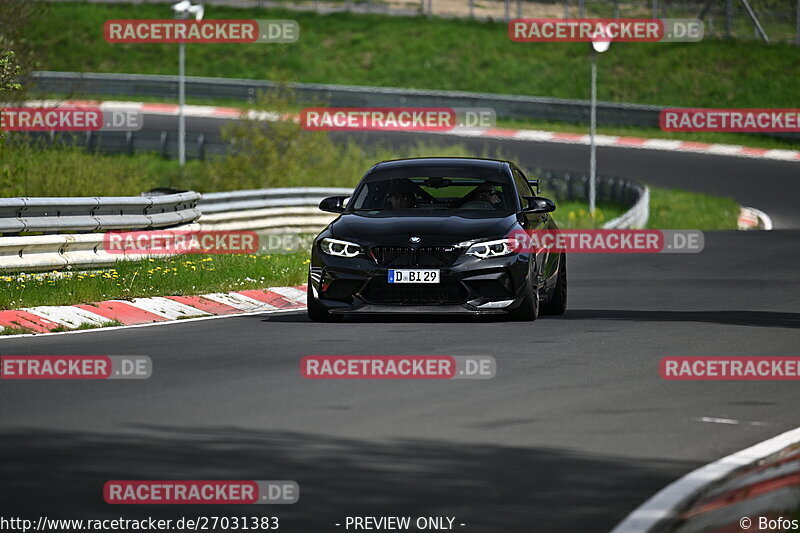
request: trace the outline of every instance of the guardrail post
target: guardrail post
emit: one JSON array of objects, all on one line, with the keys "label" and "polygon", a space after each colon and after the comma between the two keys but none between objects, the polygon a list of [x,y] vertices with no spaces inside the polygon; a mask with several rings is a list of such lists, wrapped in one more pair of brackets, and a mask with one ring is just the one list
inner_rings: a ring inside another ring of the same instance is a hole
[{"label": "guardrail post", "polygon": [[582,175],[581,178],[582,184],[581,188],[584,196],[583,197],[584,200],[590,198],[592,184],[591,181],[587,175]]},{"label": "guardrail post", "polygon": [[94,132],[92,131],[87,131],[86,134],[86,148],[87,152],[94,152],[95,146],[95,139]]},{"label": "guardrail post", "polygon": [[198,158],[201,160],[205,160],[205,146],[206,142],[204,133],[200,133],[197,139],[197,146]]},{"label": "guardrail post", "polygon": [[126,150],[129,155],[133,155],[134,153],[134,145],[133,141],[134,133],[133,131],[127,131],[125,135],[126,145]]},{"label": "guardrail post", "polygon": [[163,158],[167,158],[168,156],[167,150],[168,134],[167,130],[163,130],[160,135],[160,148],[161,154]]}]

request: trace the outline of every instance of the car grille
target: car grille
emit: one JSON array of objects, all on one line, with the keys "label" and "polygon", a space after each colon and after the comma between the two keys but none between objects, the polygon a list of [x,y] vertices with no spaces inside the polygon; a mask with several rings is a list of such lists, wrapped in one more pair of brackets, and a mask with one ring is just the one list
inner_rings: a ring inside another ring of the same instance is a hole
[{"label": "car grille", "polygon": [[362,297],[369,303],[386,304],[429,305],[454,304],[463,303],[467,296],[467,290],[458,282],[454,281],[437,284],[427,284],[423,286],[409,286],[405,284],[391,284],[385,279],[373,278],[362,293]]},{"label": "car grille", "polygon": [[404,246],[378,246],[371,249],[373,255],[376,261],[382,265],[396,267],[444,267],[451,266],[461,254],[461,248],[454,246],[423,246],[416,249]]}]

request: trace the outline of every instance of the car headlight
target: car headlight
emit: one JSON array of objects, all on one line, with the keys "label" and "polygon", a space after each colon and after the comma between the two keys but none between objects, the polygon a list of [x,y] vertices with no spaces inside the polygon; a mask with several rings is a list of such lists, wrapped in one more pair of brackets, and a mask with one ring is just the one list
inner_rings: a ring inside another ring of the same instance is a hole
[{"label": "car headlight", "polygon": [[505,238],[495,240],[479,242],[471,244],[465,254],[483,259],[507,256],[519,252],[519,244],[517,240],[512,238]]},{"label": "car headlight", "polygon": [[363,250],[360,245],[351,242],[330,238],[325,238],[320,241],[320,247],[323,252],[329,255],[351,258],[359,255],[363,253]]}]

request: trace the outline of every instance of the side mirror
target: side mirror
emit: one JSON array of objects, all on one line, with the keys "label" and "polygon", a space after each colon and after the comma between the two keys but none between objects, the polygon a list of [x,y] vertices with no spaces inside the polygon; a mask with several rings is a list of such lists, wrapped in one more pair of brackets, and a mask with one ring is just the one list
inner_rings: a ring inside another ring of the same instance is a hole
[{"label": "side mirror", "polygon": [[323,211],[334,213],[343,213],[345,209],[344,204],[345,200],[350,196],[345,195],[343,196],[335,196],[326,198],[321,201],[319,205],[319,209]]},{"label": "side mirror", "polygon": [[556,210],[556,206],[553,201],[547,198],[536,196],[524,198],[528,201],[528,206],[522,210],[526,213],[540,214],[552,212]]}]

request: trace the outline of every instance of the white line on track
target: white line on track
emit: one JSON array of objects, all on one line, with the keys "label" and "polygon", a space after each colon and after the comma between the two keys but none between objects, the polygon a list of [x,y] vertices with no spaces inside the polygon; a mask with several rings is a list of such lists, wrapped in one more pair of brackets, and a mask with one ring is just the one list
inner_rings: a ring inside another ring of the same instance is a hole
[{"label": "white line on track", "polygon": [[693,421],[708,423],[724,424],[729,425],[736,425],[759,426],[765,426],[769,424],[767,422],[751,421],[742,421],[728,418],[710,417],[699,417],[697,418],[692,418]]}]

